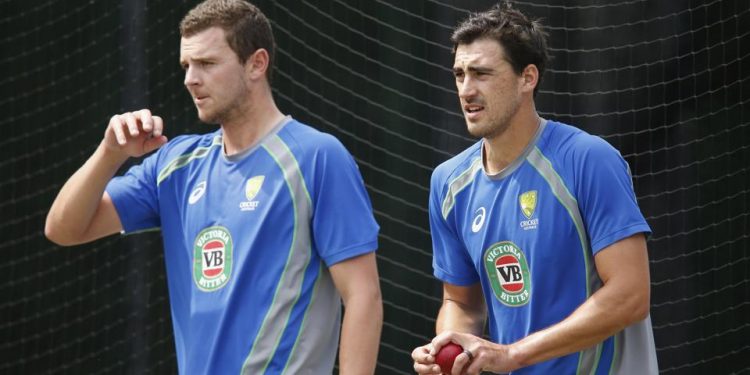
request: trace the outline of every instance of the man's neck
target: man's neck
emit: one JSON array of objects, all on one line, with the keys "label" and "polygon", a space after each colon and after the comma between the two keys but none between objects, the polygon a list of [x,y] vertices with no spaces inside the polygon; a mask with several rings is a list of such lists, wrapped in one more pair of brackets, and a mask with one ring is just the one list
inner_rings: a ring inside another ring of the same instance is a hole
[{"label": "man's neck", "polygon": [[284,116],[276,106],[270,94],[268,96],[249,105],[242,114],[222,124],[224,150],[227,155],[233,155],[243,151],[253,146],[270,132],[283,120]]},{"label": "man's neck", "polygon": [[492,175],[499,173],[507,167],[518,158],[532,140],[537,131],[541,120],[533,107],[529,110],[520,112],[511,120],[511,124],[500,134],[491,138],[484,138],[483,147],[483,160],[486,173]]}]

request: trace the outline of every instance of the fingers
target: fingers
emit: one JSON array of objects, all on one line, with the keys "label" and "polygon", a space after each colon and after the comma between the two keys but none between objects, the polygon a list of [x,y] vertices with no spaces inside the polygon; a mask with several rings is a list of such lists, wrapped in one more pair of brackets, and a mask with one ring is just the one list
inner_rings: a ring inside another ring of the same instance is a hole
[{"label": "fingers", "polygon": [[162,136],[163,132],[163,121],[161,117],[157,116],[152,116],[153,122],[153,126],[152,133],[154,137],[158,137]]},{"label": "fingers", "polygon": [[143,131],[148,133],[152,133],[154,125],[153,117],[149,109],[143,109],[134,113],[134,116],[141,120],[142,127]]},{"label": "fingers", "polygon": [[[444,331],[431,340],[431,344],[424,347],[433,358],[441,348],[451,342],[459,345],[463,348],[463,352],[459,353],[455,358],[451,369],[443,369],[450,371],[451,374],[456,375],[464,374],[469,375],[476,375],[480,374],[484,371],[489,371],[495,373],[506,373],[511,371],[520,367],[518,363],[513,362],[509,353],[509,346],[500,344],[496,344],[471,334],[458,332]],[[415,356],[415,371],[417,368]]]},{"label": "fingers", "polygon": [[477,368],[473,368],[469,365],[471,364],[471,359],[465,351],[457,356],[454,362],[451,374],[462,374],[473,375],[481,373],[481,368],[478,366],[474,366]]},{"label": "fingers", "polygon": [[416,348],[412,353],[412,357],[414,361],[414,365],[413,366],[416,373],[425,375],[430,374],[438,375],[441,374],[440,367],[434,363],[435,359],[433,355],[430,354],[431,344],[430,344]]},{"label": "fingers", "polygon": [[133,137],[137,137],[139,134],[138,124],[136,120],[136,118],[134,114],[130,112],[129,112],[122,115],[121,116],[124,120],[128,130],[130,136]]},{"label": "fingers", "polygon": [[420,364],[415,362],[414,367],[414,371],[419,374],[424,375],[441,375],[442,373],[439,366],[434,364],[432,365],[428,365]]},{"label": "fingers", "polygon": [[466,351],[470,350],[471,355],[475,355],[476,347],[483,341],[477,337],[470,334],[449,331],[445,331],[434,337],[431,343],[432,348],[431,355],[436,355],[442,347],[452,342],[461,346],[465,350],[454,359],[453,367],[445,370],[455,375],[464,374],[472,375],[481,373],[482,368],[482,364],[477,364],[473,367],[469,366],[474,362]]},{"label": "fingers", "polygon": [[113,150],[130,157],[137,157],[154,150],[164,145],[167,141],[167,137],[163,135],[164,129],[163,119],[161,117],[152,115],[151,111],[147,109],[115,115],[111,118],[104,138],[103,143],[108,149]]},{"label": "fingers", "polygon": [[114,115],[110,120],[108,127],[109,131],[110,130],[114,133],[116,140],[119,145],[124,145],[126,142],[126,138],[123,132],[122,127],[123,126],[122,121],[119,115]]},{"label": "fingers", "polygon": [[414,365],[414,371],[419,374],[426,375],[440,375],[442,374],[441,370],[439,366],[435,364],[423,364],[415,362]]},{"label": "fingers", "polygon": [[430,344],[428,344],[417,348],[413,350],[412,355],[413,361],[421,363],[434,363],[434,356],[430,355]]},{"label": "fingers", "polygon": [[158,116],[153,116],[149,109],[143,109],[135,112],[129,112],[113,116],[110,120],[109,126],[114,133],[118,144],[125,145],[129,137],[132,138],[138,137],[142,132],[157,138],[162,136],[164,128],[162,118]]},{"label": "fingers", "polygon": [[148,153],[160,147],[165,144],[168,140],[166,136],[160,135],[162,136],[154,137],[149,139],[144,142],[144,152]]},{"label": "fingers", "polygon": [[460,336],[465,334],[456,333],[451,331],[445,331],[434,337],[432,341],[431,340],[432,349],[430,354],[436,355],[439,350],[448,343],[453,342],[459,345],[463,346],[463,340],[461,340]]}]

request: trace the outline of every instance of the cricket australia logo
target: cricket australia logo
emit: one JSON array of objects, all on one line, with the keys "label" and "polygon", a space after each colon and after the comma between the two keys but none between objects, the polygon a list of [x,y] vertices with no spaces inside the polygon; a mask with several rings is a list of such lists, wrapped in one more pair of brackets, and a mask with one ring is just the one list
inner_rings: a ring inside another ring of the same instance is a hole
[{"label": "cricket australia logo", "polygon": [[260,191],[265,178],[265,176],[261,175],[259,176],[255,176],[247,180],[245,187],[245,196],[247,200],[240,203],[239,207],[243,211],[251,211],[256,209],[259,203],[257,200],[253,200]]},{"label": "cricket australia logo", "polygon": [[521,250],[513,243],[509,241],[504,241],[493,244],[485,252],[483,258],[485,269],[496,298],[505,305],[511,307],[523,306],[529,302],[531,294],[531,280],[529,270],[525,256]]},{"label": "cricket australia logo", "polygon": [[219,289],[226,285],[230,278],[232,269],[233,245],[232,239],[229,232],[225,227],[219,226],[207,227],[199,233],[194,242],[193,272],[194,280],[199,289],[208,292],[214,291]]},{"label": "cricket australia logo", "polygon": [[525,192],[519,196],[519,202],[521,210],[523,214],[527,220],[520,221],[520,227],[525,230],[537,229],[539,221],[539,218],[532,218],[537,204],[537,191],[535,190]]}]

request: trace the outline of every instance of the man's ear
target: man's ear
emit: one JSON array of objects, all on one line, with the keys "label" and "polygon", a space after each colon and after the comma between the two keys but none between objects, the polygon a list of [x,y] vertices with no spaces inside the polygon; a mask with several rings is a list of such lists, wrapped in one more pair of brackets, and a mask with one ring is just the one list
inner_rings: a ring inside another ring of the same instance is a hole
[{"label": "man's ear", "polygon": [[522,91],[527,92],[533,92],[539,82],[539,71],[535,64],[530,64],[525,67],[520,76],[521,80],[521,87]]},{"label": "man's ear", "polygon": [[245,69],[247,77],[252,80],[256,80],[265,76],[268,68],[269,62],[269,56],[268,51],[262,48],[259,48],[249,56],[245,63]]}]

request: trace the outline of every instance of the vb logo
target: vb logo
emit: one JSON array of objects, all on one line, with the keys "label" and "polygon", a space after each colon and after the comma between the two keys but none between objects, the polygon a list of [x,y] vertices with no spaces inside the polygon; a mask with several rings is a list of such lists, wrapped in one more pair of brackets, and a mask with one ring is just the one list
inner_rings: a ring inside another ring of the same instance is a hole
[{"label": "vb logo", "polygon": [[502,288],[507,291],[513,293],[517,292],[523,288],[524,282],[521,270],[521,265],[515,257],[511,255],[505,255],[498,258],[495,263],[500,283]]},{"label": "vb logo", "polygon": [[202,250],[202,259],[203,263],[202,268],[202,275],[208,278],[213,278],[219,275],[223,270],[224,262],[225,246],[223,242],[218,240],[213,240],[213,241],[206,243]]},{"label": "vb logo", "polygon": [[487,249],[484,254],[483,261],[486,273],[496,297],[499,301],[508,306],[513,307],[525,305],[529,301],[531,293],[531,279],[524,253],[513,243],[509,241],[502,241],[494,244]]},{"label": "vb logo", "polygon": [[214,226],[202,230],[195,239],[193,255],[193,274],[194,280],[199,289],[209,292],[219,289],[227,283],[231,275],[232,265],[233,244],[230,233],[226,228],[219,226]]}]

